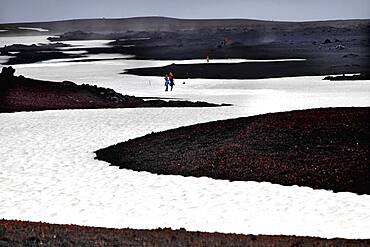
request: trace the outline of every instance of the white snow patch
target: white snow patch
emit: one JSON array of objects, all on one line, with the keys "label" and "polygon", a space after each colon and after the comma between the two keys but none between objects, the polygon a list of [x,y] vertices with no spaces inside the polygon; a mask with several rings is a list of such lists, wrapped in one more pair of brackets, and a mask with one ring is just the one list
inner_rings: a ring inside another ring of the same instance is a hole
[{"label": "white snow patch", "polygon": [[[68,44],[73,46],[73,48],[94,48],[111,47],[107,44],[110,42],[115,41],[113,40],[74,40],[70,41],[61,41],[65,44]],[[69,49],[72,47],[61,47],[58,49],[63,50]],[[54,43],[56,42],[51,42]]]},{"label": "white snow patch", "polygon": [[9,59],[13,57],[14,56],[10,56],[4,55],[6,56],[0,56],[0,65],[2,65],[8,62]]},{"label": "white snow patch", "polygon": [[63,53],[68,54],[78,55],[87,53],[87,51],[85,50],[63,50]]},{"label": "white snow patch", "polygon": [[47,38],[50,36],[44,35],[40,35],[36,36],[19,36],[15,37],[11,36],[7,37],[1,37],[0,40],[0,47],[4,47],[5,45],[20,44],[28,45],[42,43],[48,43],[48,42]]},{"label": "white snow patch", "polygon": [[48,32],[49,30],[43,28],[29,27],[18,27],[18,29],[23,30],[28,30],[42,32]]}]

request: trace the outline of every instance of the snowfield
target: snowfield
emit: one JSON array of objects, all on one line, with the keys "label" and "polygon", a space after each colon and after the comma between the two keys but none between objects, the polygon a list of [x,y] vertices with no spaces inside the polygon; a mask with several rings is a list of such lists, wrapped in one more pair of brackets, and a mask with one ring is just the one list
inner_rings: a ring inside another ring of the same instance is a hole
[{"label": "snowfield", "polygon": [[[162,77],[142,77],[118,74],[125,69],[150,66],[162,66],[175,61],[114,60],[110,61],[78,62],[55,61],[15,66],[18,74],[33,78],[58,81],[70,80],[79,84],[88,83],[111,88],[124,94],[155,97],[175,97],[194,101],[198,100],[216,103],[231,103],[235,106],[216,108],[163,108],[127,109],[72,110],[8,113],[0,114],[0,218],[110,227],[153,228],[163,227],[180,228],[196,231],[255,234],[282,234],[286,235],[352,238],[370,238],[370,195],[359,195],[352,193],[340,193],[295,186],[284,186],[268,183],[246,182],[233,182],[203,178],[157,175],[146,172],[137,172],[110,166],[105,162],[95,160],[94,151],[113,144],[155,132],[208,121],[249,116],[263,113],[320,107],[349,106],[370,106],[370,81],[352,82],[336,82],[322,81],[322,77],[305,77],[251,80],[207,80],[203,79],[175,80],[174,92],[165,94]],[[73,43],[84,47],[101,45],[102,41]],[[30,38],[18,38],[20,43],[29,43]],[[8,44],[11,40],[3,37],[0,43]],[[101,58],[112,58],[106,55],[97,55]],[[40,36],[36,40],[44,40],[46,36]],[[188,60],[181,63],[201,62]]]},{"label": "snowfield", "polygon": [[189,230],[228,232],[250,234],[278,234],[308,236],[355,238],[370,238],[370,196],[350,193],[338,193],[295,186],[282,186],[268,183],[246,182],[233,182],[203,178],[156,175],[145,172],[138,172],[110,167],[107,163],[95,160],[93,151],[106,146],[156,131],[212,120],[235,117],[244,113],[231,108],[215,109],[134,109],[53,111],[1,114],[0,124],[2,168],[0,172],[0,218],[111,227],[154,228],[160,227],[185,228]]}]

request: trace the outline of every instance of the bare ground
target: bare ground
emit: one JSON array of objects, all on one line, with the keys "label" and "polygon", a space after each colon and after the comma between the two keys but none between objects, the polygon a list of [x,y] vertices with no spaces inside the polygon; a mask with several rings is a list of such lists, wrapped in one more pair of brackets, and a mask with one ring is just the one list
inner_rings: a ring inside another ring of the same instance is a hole
[{"label": "bare ground", "polygon": [[62,225],[41,223],[20,221],[0,220],[0,247],[21,246],[370,246],[370,240],[327,239],[310,237],[282,236],[254,235],[228,234],[184,231],[184,229],[174,230],[168,228],[151,230],[121,229],[90,227],[71,225]]}]

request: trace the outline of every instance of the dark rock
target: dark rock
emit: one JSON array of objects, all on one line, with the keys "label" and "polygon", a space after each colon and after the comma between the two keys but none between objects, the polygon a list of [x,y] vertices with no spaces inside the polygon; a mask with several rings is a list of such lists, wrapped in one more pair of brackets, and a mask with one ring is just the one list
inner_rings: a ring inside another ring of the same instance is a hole
[{"label": "dark rock", "polygon": [[76,86],[76,84],[74,82],[70,81],[62,81],[62,84],[65,86],[69,87]]},{"label": "dark rock", "polygon": [[1,76],[9,78],[9,77],[13,77],[15,72],[15,69],[11,66],[7,67],[3,67],[1,72]]}]

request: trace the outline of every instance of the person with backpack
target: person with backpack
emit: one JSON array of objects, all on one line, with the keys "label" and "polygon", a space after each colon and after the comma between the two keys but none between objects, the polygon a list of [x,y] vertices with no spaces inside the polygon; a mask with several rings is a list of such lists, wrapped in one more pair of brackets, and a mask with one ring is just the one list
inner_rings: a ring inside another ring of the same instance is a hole
[{"label": "person with backpack", "polygon": [[168,91],[168,87],[170,83],[167,73],[164,78],[165,82],[164,86],[165,84],[165,91]]},{"label": "person with backpack", "polygon": [[174,78],[172,72],[170,72],[169,75],[169,79],[170,83],[169,84],[171,88],[170,90],[172,91],[173,89],[174,84],[175,86],[174,82]]}]

